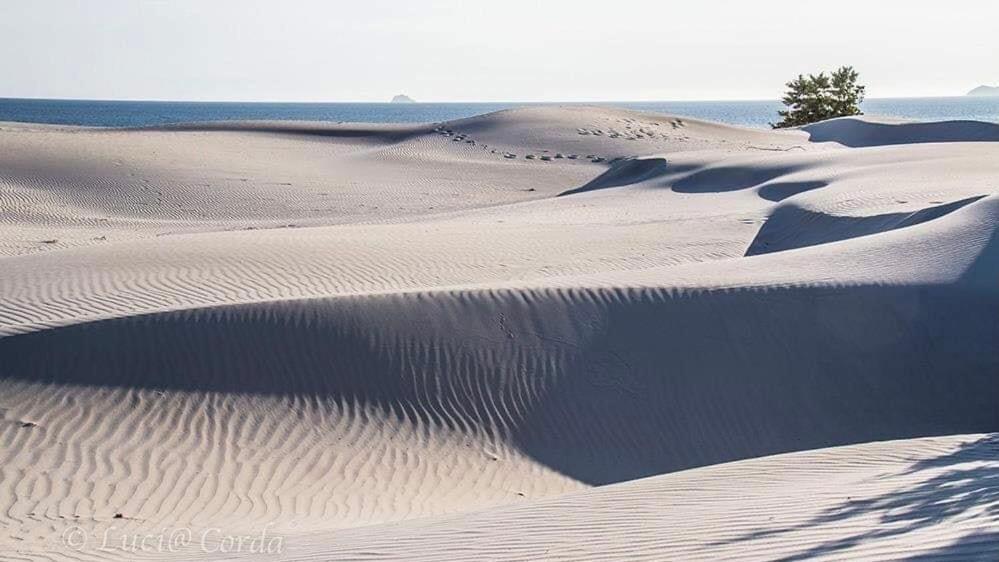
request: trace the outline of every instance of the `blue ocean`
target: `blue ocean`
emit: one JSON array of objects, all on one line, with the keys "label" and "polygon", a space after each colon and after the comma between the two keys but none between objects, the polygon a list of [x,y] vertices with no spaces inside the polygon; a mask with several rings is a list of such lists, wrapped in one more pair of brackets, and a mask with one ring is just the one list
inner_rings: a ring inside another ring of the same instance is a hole
[{"label": "blue ocean", "polygon": [[[268,103],[53,100],[0,98],[0,121],[11,121],[107,127],[138,127],[172,123],[229,120],[298,120],[344,122],[435,122],[468,117],[514,107],[554,105],[601,105],[680,115],[747,127],[764,128],[777,119],[777,112],[782,106],[776,101],[610,102],[582,104],[572,103],[428,103],[403,104],[381,103]],[[950,120],[973,120],[999,122],[999,97],[942,97],[938,98],[897,98],[868,99],[862,109],[868,114],[927,121]]]}]

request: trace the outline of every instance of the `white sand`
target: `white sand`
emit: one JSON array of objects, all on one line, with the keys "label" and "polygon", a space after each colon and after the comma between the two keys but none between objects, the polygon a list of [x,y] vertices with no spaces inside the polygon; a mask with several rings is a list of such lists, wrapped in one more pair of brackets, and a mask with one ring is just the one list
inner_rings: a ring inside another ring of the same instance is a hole
[{"label": "white sand", "polygon": [[[597,108],[533,108],[419,127],[237,122],[122,131],[15,124],[0,124],[0,558],[15,560],[443,560],[629,560],[858,558],[971,559],[999,554],[999,405],[999,127],[980,123],[913,124],[846,118],[791,132],[753,131],[679,118]],[[282,537],[282,554],[202,553],[198,536],[259,535]],[[188,531],[196,538],[182,553],[120,544],[123,539]]]}]

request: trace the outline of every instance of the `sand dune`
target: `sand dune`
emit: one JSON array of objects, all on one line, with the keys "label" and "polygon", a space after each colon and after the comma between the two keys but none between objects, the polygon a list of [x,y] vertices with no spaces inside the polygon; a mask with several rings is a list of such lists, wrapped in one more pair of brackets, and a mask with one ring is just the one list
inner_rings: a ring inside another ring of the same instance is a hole
[{"label": "sand dune", "polygon": [[[4,124],[0,137],[0,403],[0,547],[17,559],[503,559],[930,558],[987,556],[999,550],[994,432],[998,431],[999,251],[999,144],[983,124],[894,124],[844,119],[790,132],[753,131],[674,117],[595,108],[532,108],[443,123],[408,126],[265,123],[197,124],[131,131]],[[181,529],[219,546],[222,535],[281,537],[282,553],[211,555],[192,543],[181,553],[98,545],[100,537],[158,536]]]},{"label": "sand dune", "polygon": [[283,557],[287,560],[437,560],[457,557],[493,560],[720,560],[902,559],[913,560],[994,560],[998,536],[995,517],[981,514],[998,500],[995,474],[998,450],[995,435],[970,435],[879,443],[764,458],[666,475],[569,494],[562,497],[467,514],[340,531],[335,537],[318,533],[304,538]]}]

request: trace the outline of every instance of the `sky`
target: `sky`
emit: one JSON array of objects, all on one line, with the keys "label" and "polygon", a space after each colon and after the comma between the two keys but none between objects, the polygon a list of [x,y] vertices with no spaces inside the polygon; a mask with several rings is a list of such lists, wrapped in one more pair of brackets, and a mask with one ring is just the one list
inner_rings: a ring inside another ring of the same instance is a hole
[{"label": "sky", "polygon": [[871,97],[961,95],[979,84],[999,84],[999,3],[995,0],[904,1],[900,0],[675,0],[477,0],[406,1],[397,0],[0,0],[0,97],[222,101],[385,101],[402,92],[420,101],[622,101],[775,99],[794,75],[852,65],[858,69]]}]

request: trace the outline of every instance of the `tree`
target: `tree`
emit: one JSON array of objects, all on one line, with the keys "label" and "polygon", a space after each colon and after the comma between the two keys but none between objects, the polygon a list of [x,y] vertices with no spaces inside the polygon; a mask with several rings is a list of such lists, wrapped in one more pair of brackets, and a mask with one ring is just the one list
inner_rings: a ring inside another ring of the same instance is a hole
[{"label": "tree", "polygon": [[828,75],[824,72],[817,75],[800,76],[786,85],[788,89],[781,102],[789,108],[778,112],[782,120],[776,124],[772,124],[772,128],[784,128],[800,126],[828,119],[847,116],[862,115],[859,105],[864,99],[866,87],[858,84],[859,73],[852,67],[844,66]]}]

